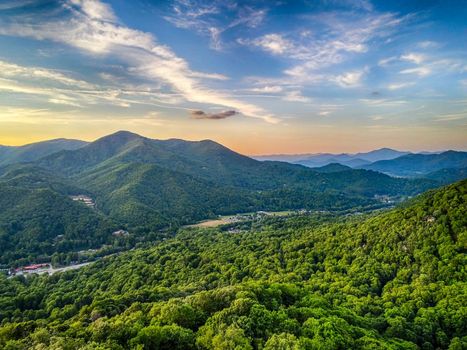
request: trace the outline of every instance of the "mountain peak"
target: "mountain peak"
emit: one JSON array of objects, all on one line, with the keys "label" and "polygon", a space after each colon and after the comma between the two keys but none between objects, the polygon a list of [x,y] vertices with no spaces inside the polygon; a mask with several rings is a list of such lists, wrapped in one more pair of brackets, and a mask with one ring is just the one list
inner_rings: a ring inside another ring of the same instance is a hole
[{"label": "mountain peak", "polygon": [[130,139],[135,139],[140,138],[138,139],[142,139],[146,138],[138,134],[128,131],[124,130],[120,130],[112,134],[107,135],[101,138],[101,139],[108,138]]}]

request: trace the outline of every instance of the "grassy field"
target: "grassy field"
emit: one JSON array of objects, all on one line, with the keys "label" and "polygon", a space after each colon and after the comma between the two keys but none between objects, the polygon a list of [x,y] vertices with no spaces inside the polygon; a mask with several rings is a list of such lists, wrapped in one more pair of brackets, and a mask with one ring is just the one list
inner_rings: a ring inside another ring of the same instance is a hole
[{"label": "grassy field", "polygon": [[196,224],[185,226],[188,227],[202,227],[206,228],[213,227],[217,227],[222,225],[234,223],[244,221],[252,220],[256,218],[262,213],[267,216],[286,216],[291,215],[295,213],[294,211],[278,211],[276,212],[269,212],[245,213],[232,215],[222,216],[216,219],[204,220]]}]

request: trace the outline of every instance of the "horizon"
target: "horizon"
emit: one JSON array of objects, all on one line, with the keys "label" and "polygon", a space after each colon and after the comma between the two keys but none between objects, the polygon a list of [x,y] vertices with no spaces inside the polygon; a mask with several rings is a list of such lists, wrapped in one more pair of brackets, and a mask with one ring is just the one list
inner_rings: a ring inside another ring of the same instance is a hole
[{"label": "horizon", "polygon": [[418,154],[425,152],[441,153],[450,151],[463,152],[467,152],[467,149],[450,149],[428,150],[425,149],[421,150],[406,150],[389,147],[383,147],[372,149],[362,150],[354,152],[343,151],[335,152],[315,152],[293,153],[283,153],[261,154],[247,154],[241,153],[225,145],[218,141],[211,139],[196,139],[190,140],[174,137],[164,139],[154,138],[150,137],[127,130],[119,130],[110,134],[106,134],[93,139],[85,140],[87,139],[70,138],[62,137],[49,139],[45,139],[23,144],[12,145],[0,144],[0,147],[22,147],[40,143],[62,140],[75,141],[81,141],[91,143],[103,138],[120,133],[132,133],[138,136],[155,140],[165,141],[168,140],[177,139],[185,141],[197,142],[204,141],[212,141],[220,144],[238,153],[251,157],[285,156],[299,156],[327,154],[335,154],[333,155],[345,154],[354,155],[360,153],[364,153],[386,149],[388,150]]},{"label": "horizon", "polygon": [[255,155],[330,153],[357,153],[386,147],[414,152],[467,149],[467,47],[461,42],[467,31],[467,9],[462,3],[437,1],[400,3],[368,0],[286,1],[272,5],[267,1],[248,1],[220,0],[208,3],[197,0],[175,0],[164,2],[141,0],[129,2],[118,0],[4,0],[0,9],[0,145],[22,145],[48,139],[66,138],[90,141],[122,129],[158,139],[178,138],[188,140],[212,139],[242,154]]}]

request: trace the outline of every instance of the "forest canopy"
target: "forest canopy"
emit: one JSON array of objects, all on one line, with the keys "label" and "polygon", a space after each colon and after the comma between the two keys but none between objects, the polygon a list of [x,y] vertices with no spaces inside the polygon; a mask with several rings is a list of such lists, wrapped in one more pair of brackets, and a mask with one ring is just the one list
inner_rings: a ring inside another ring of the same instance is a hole
[{"label": "forest canopy", "polygon": [[79,271],[27,278],[2,279],[0,285],[0,346],[7,349],[313,349],[464,349],[467,345],[466,271],[467,225],[466,210],[467,184],[465,180],[440,190],[430,192],[395,210],[359,218],[317,220],[313,218],[272,219],[248,229],[233,231],[218,229],[184,229],[177,236],[145,249],[139,249],[104,259]]}]

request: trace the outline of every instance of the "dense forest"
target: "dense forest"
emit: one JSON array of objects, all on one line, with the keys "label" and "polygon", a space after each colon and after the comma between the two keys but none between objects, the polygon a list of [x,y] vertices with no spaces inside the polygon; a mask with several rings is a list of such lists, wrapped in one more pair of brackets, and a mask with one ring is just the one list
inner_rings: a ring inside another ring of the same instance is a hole
[{"label": "dense forest", "polygon": [[440,349],[458,350],[467,348],[467,287],[465,266],[467,261],[467,179],[442,189],[426,193],[401,207],[387,212],[344,218],[330,215],[271,219],[245,227],[241,226],[216,229],[183,229],[174,237],[149,247],[105,258],[78,271],[47,276],[0,278],[0,348],[9,349]]}]

